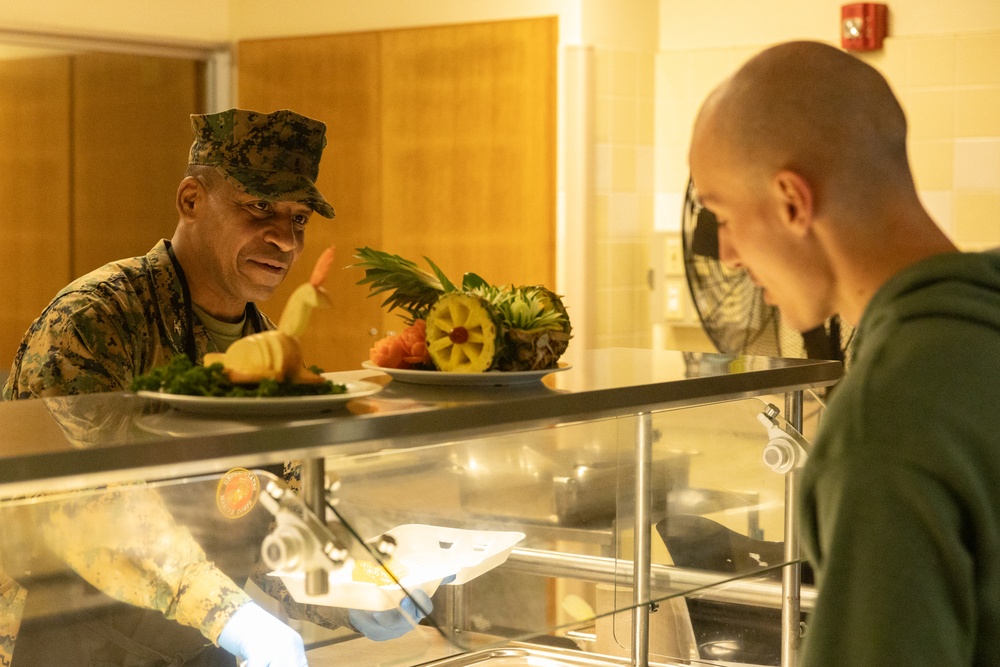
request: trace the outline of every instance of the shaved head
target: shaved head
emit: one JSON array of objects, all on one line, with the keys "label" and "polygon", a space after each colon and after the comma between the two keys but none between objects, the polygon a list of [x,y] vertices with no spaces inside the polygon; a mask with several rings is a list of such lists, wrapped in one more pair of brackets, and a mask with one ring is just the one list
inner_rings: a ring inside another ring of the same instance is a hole
[{"label": "shaved head", "polygon": [[841,50],[821,43],[798,41],[772,47],[755,56],[709,95],[696,118],[689,156],[690,173],[701,202],[717,219],[720,261],[732,268],[743,268],[762,290],[765,301],[780,306],[784,320],[803,332],[817,326],[835,312],[856,323],[872,294],[895,272],[929,255],[956,250],[923,208],[908,165],[905,115],[885,79],[873,68]]},{"label": "shaved head", "polygon": [[737,161],[741,167],[764,177],[786,168],[803,176],[816,191],[816,206],[821,211],[832,205],[843,206],[862,196],[868,199],[888,195],[884,188],[913,188],[906,152],[906,122],[904,113],[884,78],[873,67],[834,47],[815,42],[791,42],[772,47],[753,58],[711,94],[701,109],[695,127],[695,143],[709,135],[720,158]]}]

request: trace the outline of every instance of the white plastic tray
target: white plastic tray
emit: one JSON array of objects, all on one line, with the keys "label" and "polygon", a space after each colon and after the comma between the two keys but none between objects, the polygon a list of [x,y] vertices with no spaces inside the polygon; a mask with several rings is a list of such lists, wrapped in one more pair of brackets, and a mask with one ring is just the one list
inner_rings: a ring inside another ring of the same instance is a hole
[{"label": "white plastic tray", "polygon": [[352,558],[342,567],[329,573],[329,590],[327,594],[314,596],[305,593],[305,573],[275,571],[270,575],[280,577],[293,599],[300,603],[332,606],[371,611],[381,611],[396,608],[405,597],[404,591],[421,590],[429,596],[433,595],[443,580],[454,575],[447,585],[463,584],[498,566],[506,560],[514,546],[524,538],[524,533],[507,531],[480,531],[419,524],[404,524],[388,531],[396,540],[397,545],[392,558],[403,566],[405,573],[400,579],[401,586],[394,584],[380,586],[369,582],[353,581],[352,576],[354,564]]}]

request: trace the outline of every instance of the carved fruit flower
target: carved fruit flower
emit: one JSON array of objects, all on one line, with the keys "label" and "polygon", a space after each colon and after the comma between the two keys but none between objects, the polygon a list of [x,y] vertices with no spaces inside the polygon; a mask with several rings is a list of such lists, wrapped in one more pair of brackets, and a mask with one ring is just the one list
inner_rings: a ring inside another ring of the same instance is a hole
[{"label": "carved fruit flower", "polygon": [[407,327],[397,335],[388,336],[377,341],[370,351],[370,360],[377,365],[386,368],[409,369],[426,367],[430,362],[430,357],[427,351],[425,339],[425,322],[421,319],[416,319],[413,325]]}]

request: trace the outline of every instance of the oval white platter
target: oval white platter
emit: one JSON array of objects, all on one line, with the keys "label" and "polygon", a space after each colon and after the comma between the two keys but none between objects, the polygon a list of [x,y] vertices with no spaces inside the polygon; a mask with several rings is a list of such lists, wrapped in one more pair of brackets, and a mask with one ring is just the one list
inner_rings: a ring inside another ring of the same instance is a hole
[{"label": "oval white platter", "polygon": [[492,371],[480,373],[462,373],[422,370],[387,368],[379,366],[370,361],[364,361],[361,366],[368,370],[379,371],[387,374],[397,381],[418,384],[446,386],[502,386],[530,384],[540,382],[543,377],[550,374],[565,371],[572,367],[568,364],[561,364],[556,368],[525,371]]},{"label": "oval white platter", "polygon": [[178,410],[192,413],[222,415],[249,415],[268,416],[311,413],[331,409],[350,400],[375,394],[383,388],[381,384],[360,380],[338,380],[337,373],[324,373],[323,377],[337,384],[344,384],[347,390],[343,393],[335,394],[281,397],[217,397],[195,396],[147,391],[135,392],[138,396],[156,400]]}]

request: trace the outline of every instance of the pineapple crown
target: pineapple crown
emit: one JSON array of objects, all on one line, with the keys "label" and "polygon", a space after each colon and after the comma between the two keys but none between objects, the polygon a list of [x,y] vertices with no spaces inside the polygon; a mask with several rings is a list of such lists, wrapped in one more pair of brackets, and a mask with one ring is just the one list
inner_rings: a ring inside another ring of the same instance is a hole
[{"label": "pineapple crown", "polygon": [[480,296],[490,302],[498,310],[502,322],[509,328],[525,330],[550,329],[563,330],[566,319],[565,313],[556,308],[550,298],[548,291],[537,287],[499,287],[487,284],[472,287],[469,291]]},{"label": "pineapple crown", "polygon": [[355,250],[355,257],[360,261],[353,266],[364,268],[366,276],[356,283],[360,285],[368,284],[372,295],[390,292],[382,304],[391,311],[398,308],[407,312],[409,316],[406,322],[410,324],[417,319],[424,319],[431,306],[442,294],[456,289],[454,285],[432,261],[424,257],[434,273],[430,273],[420,268],[416,263],[396,255],[366,247]]}]

